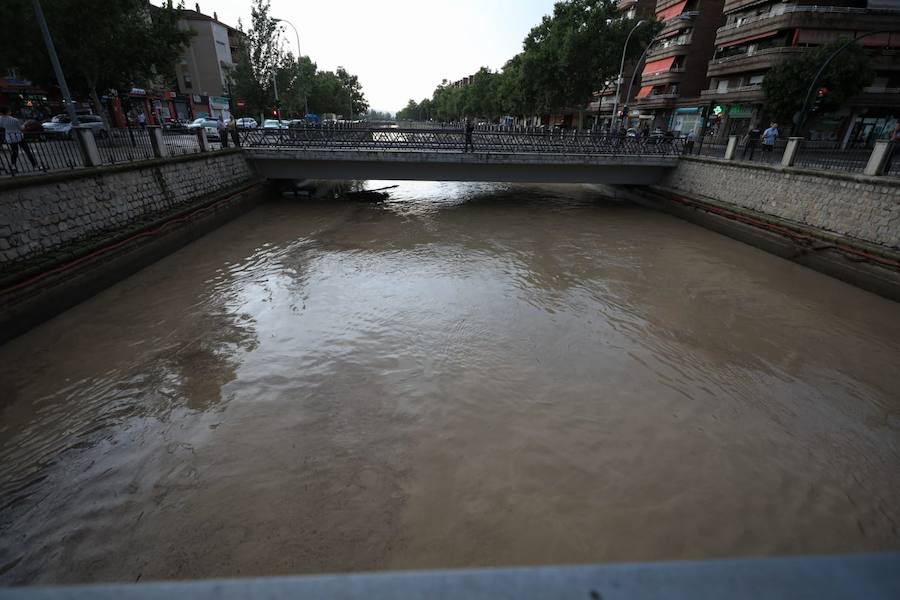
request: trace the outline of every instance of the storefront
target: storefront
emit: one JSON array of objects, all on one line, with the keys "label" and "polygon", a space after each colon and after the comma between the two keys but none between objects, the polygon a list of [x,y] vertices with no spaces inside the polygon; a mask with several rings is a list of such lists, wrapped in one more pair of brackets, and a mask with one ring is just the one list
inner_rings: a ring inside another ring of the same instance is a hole
[{"label": "storefront", "polygon": [[211,116],[217,119],[221,116],[226,121],[230,120],[230,106],[229,99],[225,97],[209,97],[209,104],[211,111]]},{"label": "storefront", "polygon": [[210,105],[210,100],[209,96],[193,95],[190,97],[191,103],[191,110],[194,119],[205,117],[209,117],[213,114]]},{"label": "storefront", "polygon": [[0,79],[0,106],[8,106],[14,115],[26,119],[44,120],[54,115],[63,112],[64,106],[60,99],[49,94],[46,90],[37,87],[30,81],[8,77]]},{"label": "storefront", "polygon": [[176,93],[171,93],[170,101],[171,101],[174,111],[174,118],[180,121],[185,122],[193,120],[193,115],[191,111],[191,101],[190,96]]},{"label": "storefront", "polygon": [[672,116],[668,129],[677,135],[685,135],[692,133],[699,135],[703,125],[703,107],[683,107],[677,108]]}]

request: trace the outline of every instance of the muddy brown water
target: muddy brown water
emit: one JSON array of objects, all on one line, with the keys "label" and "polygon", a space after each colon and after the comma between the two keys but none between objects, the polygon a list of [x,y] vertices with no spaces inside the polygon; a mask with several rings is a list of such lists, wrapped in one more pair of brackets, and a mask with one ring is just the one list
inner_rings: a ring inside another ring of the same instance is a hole
[{"label": "muddy brown water", "polygon": [[582,188],[404,183],[382,204],[276,199],[0,348],[0,582],[9,584],[155,580],[377,570],[862,552],[900,549],[900,305],[663,214],[607,201]]}]

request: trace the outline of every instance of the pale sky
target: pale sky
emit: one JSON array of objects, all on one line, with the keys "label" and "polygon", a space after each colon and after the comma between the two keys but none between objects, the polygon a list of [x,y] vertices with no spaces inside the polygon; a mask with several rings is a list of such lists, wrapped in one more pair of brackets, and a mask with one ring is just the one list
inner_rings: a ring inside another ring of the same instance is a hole
[{"label": "pale sky", "polygon": [[[310,56],[322,70],[331,70],[340,65],[359,76],[371,108],[394,113],[404,107],[410,98],[420,100],[429,96],[442,79],[456,80],[476,72],[482,65],[496,70],[520,50],[522,41],[530,29],[539,23],[543,15],[551,13],[555,0],[388,0],[374,1],[352,0],[271,0],[272,16],[291,21],[299,30],[302,53]],[[234,27],[240,17],[246,30],[250,22],[250,0],[198,0],[203,14],[217,13],[220,21]],[[285,48],[296,52],[296,35],[288,26],[285,33]],[[187,8],[194,8],[194,0],[185,0]]]}]

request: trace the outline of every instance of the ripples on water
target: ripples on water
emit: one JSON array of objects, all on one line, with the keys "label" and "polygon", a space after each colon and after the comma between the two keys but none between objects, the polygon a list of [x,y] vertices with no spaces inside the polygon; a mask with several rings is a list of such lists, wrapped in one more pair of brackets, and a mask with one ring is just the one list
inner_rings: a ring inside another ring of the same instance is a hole
[{"label": "ripples on water", "polygon": [[900,306],[669,217],[604,200],[584,189],[405,183],[384,204],[276,199],[0,349],[0,541],[0,581],[12,583],[140,580],[358,570],[667,559],[899,549]]}]

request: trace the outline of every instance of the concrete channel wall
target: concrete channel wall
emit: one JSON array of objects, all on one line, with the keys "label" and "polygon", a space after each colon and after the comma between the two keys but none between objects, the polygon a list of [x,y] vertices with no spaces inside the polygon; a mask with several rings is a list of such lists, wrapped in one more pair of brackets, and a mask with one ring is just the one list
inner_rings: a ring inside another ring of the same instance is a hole
[{"label": "concrete channel wall", "polygon": [[48,175],[0,181],[0,344],[18,335],[173,252],[256,205],[265,196],[259,179],[241,152],[232,150],[141,162]]},{"label": "concrete channel wall", "polygon": [[681,159],[678,167],[668,172],[659,184],[659,188],[702,198],[708,198],[865,242],[894,249],[900,248],[900,179],[877,177],[745,163],[691,157]]},{"label": "concrete channel wall", "polygon": [[140,220],[187,206],[201,198],[230,189],[251,179],[254,175],[240,151],[213,153],[178,158],[140,162],[111,167],[0,181],[0,268],[6,270],[66,247],[74,243],[126,227]]}]

